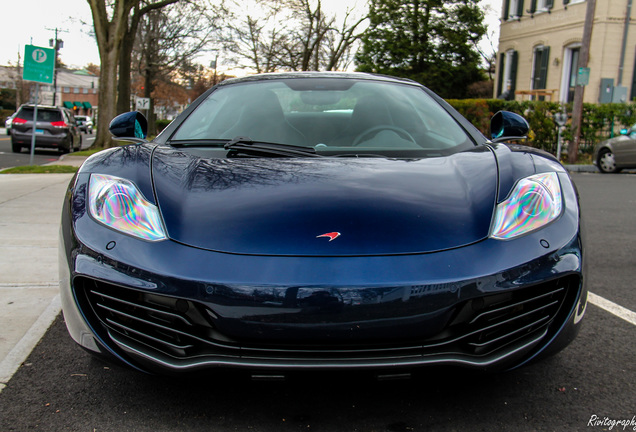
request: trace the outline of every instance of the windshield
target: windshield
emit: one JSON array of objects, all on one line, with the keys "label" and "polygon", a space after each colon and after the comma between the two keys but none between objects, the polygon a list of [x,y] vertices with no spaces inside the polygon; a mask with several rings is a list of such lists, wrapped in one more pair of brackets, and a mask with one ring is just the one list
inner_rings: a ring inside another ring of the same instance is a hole
[{"label": "windshield", "polygon": [[380,154],[383,150],[445,150],[473,144],[464,130],[438,103],[418,86],[366,80],[327,78],[304,78],[254,82],[223,86],[215,91],[193,111],[171,138],[172,144],[196,145],[202,141],[217,140],[226,141],[245,136],[255,142],[286,144],[316,148],[318,152],[368,149]]}]

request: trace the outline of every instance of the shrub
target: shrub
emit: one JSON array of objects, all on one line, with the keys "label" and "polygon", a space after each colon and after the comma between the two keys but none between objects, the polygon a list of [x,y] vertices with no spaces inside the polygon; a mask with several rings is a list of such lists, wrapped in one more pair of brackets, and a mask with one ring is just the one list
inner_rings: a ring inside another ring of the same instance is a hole
[{"label": "shrub", "polygon": [[171,120],[163,119],[159,119],[157,120],[156,121],[156,130],[157,134],[159,133],[166,127],[171,123]]},{"label": "shrub", "polygon": [[[525,117],[531,128],[527,145],[543,149],[554,154],[557,148],[558,132],[557,126],[553,119],[553,115],[562,111],[563,107],[562,103],[539,101],[508,101],[497,99],[465,99],[446,101],[465,117],[486,136],[489,136],[489,126],[491,117],[498,111],[503,110],[514,112]],[[636,111],[630,104],[584,104],[581,128],[580,153],[591,153],[596,143],[617,135],[622,128],[629,127],[636,123]],[[572,139],[572,131],[567,126],[562,133],[564,149]],[[565,104],[566,111],[571,117],[572,104]]]}]

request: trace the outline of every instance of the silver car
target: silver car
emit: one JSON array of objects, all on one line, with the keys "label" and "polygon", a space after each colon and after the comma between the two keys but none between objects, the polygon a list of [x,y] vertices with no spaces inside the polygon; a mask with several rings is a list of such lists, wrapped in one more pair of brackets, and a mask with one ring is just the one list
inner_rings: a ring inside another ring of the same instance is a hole
[{"label": "silver car", "polygon": [[75,115],[75,118],[77,122],[78,128],[82,131],[87,133],[92,134],[93,128],[93,122],[91,118],[89,116]]},{"label": "silver car", "polygon": [[636,124],[629,129],[625,129],[621,131],[621,135],[602,142],[596,145],[594,151],[593,162],[602,173],[617,173],[626,168],[636,168]]}]

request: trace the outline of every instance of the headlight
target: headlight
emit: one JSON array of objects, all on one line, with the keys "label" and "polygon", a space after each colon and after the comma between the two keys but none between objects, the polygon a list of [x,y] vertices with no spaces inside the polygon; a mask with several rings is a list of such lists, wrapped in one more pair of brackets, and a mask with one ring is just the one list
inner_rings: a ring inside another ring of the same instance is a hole
[{"label": "headlight", "polygon": [[563,207],[561,190],[558,175],[554,172],[534,175],[523,179],[518,182],[508,199],[497,206],[491,237],[496,239],[505,240],[511,239],[536,230],[548,224],[559,217]]},{"label": "headlight", "polygon": [[150,241],[159,241],[167,238],[159,213],[158,208],[146,200],[142,194],[132,182],[121,178],[106,175],[92,174],[90,179],[88,195],[88,203],[90,214],[99,222],[109,227],[126,234]]}]

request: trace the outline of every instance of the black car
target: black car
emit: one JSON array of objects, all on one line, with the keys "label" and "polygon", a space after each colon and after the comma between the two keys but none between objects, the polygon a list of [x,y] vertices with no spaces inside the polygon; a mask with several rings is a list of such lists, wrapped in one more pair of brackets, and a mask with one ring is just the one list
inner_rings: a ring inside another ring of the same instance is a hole
[{"label": "black car", "polygon": [[54,148],[64,153],[72,152],[81,148],[81,135],[72,111],[62,107],[48,106],[37,106],[37,121],[35,125],[33,121],[35,109],[35,105],[27,104],[20,107],[16,113],[11,126],[11,134],[12,152],[19,153],[24,148],[30,149],[34,132],[35,134],[35,147]]},{"label": "black car", "polygon": [[499,112],[492,118],[490,140],[430,90],[412,81],[366,74],[344,73],[262,74],[223,82],[201,96],[151,142],[146,141],[147,121],[139,112],[123,113],[110,123],[111,134],[135,144],[105,150],[88,158],[70,184],[64,204],[61,234],[61,293],[65,322],[73,339],[91,353],[109,356],[140,370],[171,373],[222,367],[275,371],[322,369],[395,369],[444,364],[498,370],[514,368],[561,350],[576,337],[587,303],[583,240],[577,194],[568,173],[551,154],[507,142],[524,138],[529,124],[515,113]]}]

